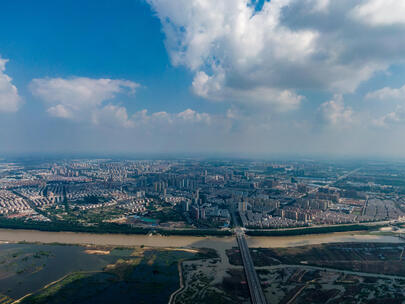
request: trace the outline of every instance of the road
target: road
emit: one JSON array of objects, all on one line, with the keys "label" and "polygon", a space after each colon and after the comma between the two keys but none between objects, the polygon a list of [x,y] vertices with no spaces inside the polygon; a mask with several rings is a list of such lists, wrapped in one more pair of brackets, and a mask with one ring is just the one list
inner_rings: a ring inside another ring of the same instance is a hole
[{"label": "road", "polygon": [[252,304],[265,304],[267,303],[261,286],[260,281],[255,269],[244,234],[243,230],[238,227],[235,231],[236,231],[236,235],[241,254],[245,272],[247,280],[251,298]]},{"label": "road", "polygon": [[346,178],[362,169],[361,167],[356,169],[355,169],[339,177],[333,182],[331,183],[333,184],[337,183],[337,182]]},{"label": "road", "polygon": [[258,267],[258,269],[266,270],[270,270],[290,268],[297,268],[309,270],[324,271],[332,272],[365,277],[379,278],[382,279],[401,280],[405,280],[405,276],[396,275],[392,275],[376,273],[371,273],[355,271],[345,270],[333,268],[317,266],[306,265],[302,264],[278,264],[280,265],[266,266]]},{"label": "road", "polygon": [[358,168],[336,178],[336,180],[332,181],[328,181],[325,185],[321,185],[317,186],[311,190],[306,193],[303,194],[292,200],[292,202],[296,200],[297,199],[302,198],[317,191],[322,188],[327,188],[334,185],[336,183],[346,178],[362,169],[363,168]]},{"label": "road", "polygon": [[334,185],[336,183],[346,178],[362,169],[363,168],[358,168],[356,169],[351,171],[347,173],[336,178],[337,179],[333,181],[329,181],[324,185],[319,185],[315,187],[306,193],[301,194],[296,197],[285,203],[283,203],[283,206],[285,206],[289,205],[293,203],[298,199],[300,199],[309,195],[310,194],[317,192],[320,188],[327,188]]},{"label": "road", "polygon": [[[251,297],[252,304],[256,304],[257,303],[262,304],[267,304],[263,291],[261,287],[260,281],[255,269],[249,250],[245,237],[244,232],[238,225],[236,221],[235,214],[232,214],[236,226],[235,231],[242,258],[243,263],[246,276],[248,284]],[[362,168],[358,168],[339,177],[334,181],[328,182],[327,185],[317,187],[310,192],[314,192],[323,187],[327,187],[334,184],[339,181],[344,179],[360,170]],[[306,193],[301,196],[307,195]]]}]

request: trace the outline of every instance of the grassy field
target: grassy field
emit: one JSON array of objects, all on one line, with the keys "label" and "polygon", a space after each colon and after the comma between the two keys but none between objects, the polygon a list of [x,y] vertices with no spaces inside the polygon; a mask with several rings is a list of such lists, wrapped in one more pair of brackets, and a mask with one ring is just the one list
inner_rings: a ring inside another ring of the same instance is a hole
[{"label": "grassy field", "polygon": [[[405,276],[405,244],[397,243],[331,243],[326,244],[285,248],[267,248],[251,249],[251,253],[255,266],[271,266],[283,264],[294,265],[302,264],[339,269],[362,272]],[[227,253],[231,263],[235,265],[241,265],[238,249],[227,250]]]},{"label": "grassy field", "polygon": [[260,269],[258,272],[268,303],[279,303],[283,304],[288,303],[305,304],[309,303],[314,304],[339,304],[343,303],[374,304],[385,304],[404,303],[405,297],[404,286],[405,288],[405,280],[403,280],[365,276],[352,274],[346,274],[338,271],[326,270],[306,269],[299,266],[284,266],[279,268]]},{"label": "grassy field", "polygon": [[[383,304],[394,303],[405,303],[405,269],[404,252],[405,244],[399,243],[330,243],[326,244],[284,248],[257,248],[251,249],[251,254],[264,290],[268,303],[316,303],[323,304],[358,303],[379,303]],[[227,250],[230,263],[234,265],[241,265],[241,260],[238,248]]]}]

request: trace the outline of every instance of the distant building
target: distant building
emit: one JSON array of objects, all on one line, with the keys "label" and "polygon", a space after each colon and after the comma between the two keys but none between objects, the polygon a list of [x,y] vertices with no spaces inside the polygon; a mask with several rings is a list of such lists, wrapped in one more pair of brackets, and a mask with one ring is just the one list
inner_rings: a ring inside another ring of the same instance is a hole
[{"label": "distant building", "polygon": [[306,185],[304,184],[298,184],[297,188],[298,192],[302,193],[306,193],[308,189]]},{"label": "distant building", "polygon": [[189,201],[183,201],[181,204],[183,211],[188,212],[189,212],[190,208],[190,204]]},{"label": "distant building", "polygon": [[204,208],[200,208],[199,213],[200,218],[202,219],[206,219],[206,213]]},{"label": "distant building", "polygon": [[242,213],[247,211],[247,201],[245,200],[241,201],[238,204],[238,210],[241,214],[242,211]]},{"label": "distant building", "polygon": [[195,206],[194,205],[191,209],[191,215],[194,219],[198,220],[200,219],[200,215],[199,208]]},{"label": "distant building", "polygon": [[145,191],[138,191],[137,190],[136,195],[137,198],[141,198],[145,197]]}]

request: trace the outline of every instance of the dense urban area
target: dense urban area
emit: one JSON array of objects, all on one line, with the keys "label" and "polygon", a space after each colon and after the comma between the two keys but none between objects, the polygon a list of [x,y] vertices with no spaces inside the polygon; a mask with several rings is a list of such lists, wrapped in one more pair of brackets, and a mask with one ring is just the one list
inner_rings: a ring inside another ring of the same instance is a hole
[{"label": "dense urban area", "polygon": [[0,166],[0,218],[3,226],[36,224],[40,227],[79,227],[83,229],[121,229],[125,231],[152,232],[187,232],[208,231],[221,234],[229,233],[233,227],[240,226],[253,233],[311,227],[331,227],[403,220],[405,213],[405,164],[399,163],[339,161],[333,162],[304,160],[299,161],[199,160],[189,159],[167,160],[73,159],[48,161],[30,160],[9,161],[3,160]]},{"label": "dense urban area", "polygon": [[402,303],[405,299],[404,233],[405,229],[405,162],[330,160],[275,161],[232,159],[225,160],[188,158],[159,160],[155,159],[141,160],[112,158],[94,159],[21,159],[0,160],[0,296],[0,304],[21,303],[115,303],[117,298],[122,303],[333,303]]}]

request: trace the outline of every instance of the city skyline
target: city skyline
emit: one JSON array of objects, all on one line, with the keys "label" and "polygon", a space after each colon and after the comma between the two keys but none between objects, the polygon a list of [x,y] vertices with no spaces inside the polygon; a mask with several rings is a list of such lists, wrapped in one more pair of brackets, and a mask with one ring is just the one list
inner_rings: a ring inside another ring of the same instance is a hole
[{"label": "city skyline", "polygon": [[282,0],[260,1],[241,0],[211,1],[190,1],[141,0],[137,1],[88,1],[84,3],[43,1],[39,3],[4,1],[0,16],[0,154],[56,153],[79,154],[177,153],[261,156],[272,155],[321,155],[363,157],[403,157],[405,145],[401,140],[405,125],[403,102],[405,98],[405,44],[402,38],[405,32],[405,5],[399,1],[363,0],[358,2],[325,0]]}]

